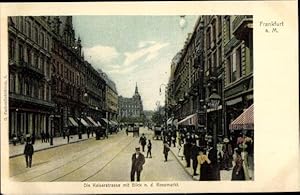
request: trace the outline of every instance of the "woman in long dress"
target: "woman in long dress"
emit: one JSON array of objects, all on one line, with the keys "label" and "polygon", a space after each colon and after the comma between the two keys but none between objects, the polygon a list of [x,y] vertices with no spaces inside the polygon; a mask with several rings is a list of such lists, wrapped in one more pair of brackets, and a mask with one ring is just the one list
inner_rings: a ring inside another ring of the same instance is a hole
[{"label": "woman in long dress", "polygon": [[207,181],[211,180],[210,173],[211,172],[210,169],[211,169],[210,164],[211,162],[206,154],[204,154],[204,150],[202,149],[200,149],[199,154],[197,158],[198,162],[200,166],[200,176],[199,181]]},{"label": "woman in long dress", "polygon": [[234,161],[235,161],[235,164],[233,168],[232,175],[232,180],[245,180],[245,175],[243,165],[243,160],[241,156],[241,152],[240,150],[236,150],[236,157]]}]

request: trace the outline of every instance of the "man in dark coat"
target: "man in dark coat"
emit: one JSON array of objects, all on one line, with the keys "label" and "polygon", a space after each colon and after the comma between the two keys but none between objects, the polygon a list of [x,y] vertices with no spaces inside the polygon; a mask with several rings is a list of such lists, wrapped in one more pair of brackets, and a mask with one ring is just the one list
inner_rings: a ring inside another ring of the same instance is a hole
[{"label": "man in dark coat", "polygon": [[184,144],[184,156],[185,158],[187,163],[187,167],[190,167],[191,151],[191,143],[190,142],[186,142],[186,144]]},{"label": "man in dark coat", "polygon": [[140,138],[139,142],[142,146],[142,150],[144,153],[145,146],[147,142],[147,140],[144,134],[142,134],[142,136]]},{"label": "man in dark coat", "polygon": [[194,142],[192,142],[191,151],[191,155],[193,170],[193,175],[195,176],[197,175],[196,171],[197,171],[198,162],[197,157],[199,152],[199,148],[196,146]]},{"label": "man in dark coat", "polygon": [[140,181],[140,175],[143,169],[143,165],[145,162],[145,158],[143,154],[141,153],[140,152],[140,147],[136,147],[136,152],[132,155],[132,159],[131,176],[131,181],[134,181],[135,179],[135,172],[137,175],[137,181]]},{"label": "man in dark coat", "polygon": [[31,141],[28,141],[28,143],[27,141],[24,149],[24,153],[26,162],[26,168],[29,168],[27,167],[31,168],[32,162],[32,158],[34,151],[33,145],[32,145]]},{"label": "man in dark coat", "polygon": [[211,180],[216,181],[216,180],[220,180],[220,175],[219,166],[217,153],[217,149],[213,148],[209,151],[208,158],[210,159],[212,168]]}]

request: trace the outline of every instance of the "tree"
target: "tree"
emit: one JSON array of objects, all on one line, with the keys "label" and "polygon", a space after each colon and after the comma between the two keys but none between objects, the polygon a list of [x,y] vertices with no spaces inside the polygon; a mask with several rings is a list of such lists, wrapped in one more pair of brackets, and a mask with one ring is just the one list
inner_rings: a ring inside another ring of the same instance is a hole
[{"label": "tree", "polygon": [[158,125],[162,125],[164,122],[164,117],[165,119],[164,115],[162,115],[160,107],[158,110],[153,113],[152,118],[152,122]]}]

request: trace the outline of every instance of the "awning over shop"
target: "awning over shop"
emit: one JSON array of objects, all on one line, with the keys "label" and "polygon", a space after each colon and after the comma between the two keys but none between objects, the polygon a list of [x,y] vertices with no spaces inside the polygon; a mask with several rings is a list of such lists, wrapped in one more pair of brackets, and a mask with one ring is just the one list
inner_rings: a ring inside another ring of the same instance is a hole
[{"label": "awning over shop", "polygon": [[229,129],[232,130],[254,130],[254,104],[253,104],[248,108],[238,117],[229,125]]},{"label": "awning over shop", "polygon": [[105,118],[101,118],[106,124],[107,125],[111,123]]},{"label": "awning over shop", "polygon": [[[90,126],[82,117],[80,120],[81,124],[82,124],[86,127],[90,127]],[[78,117],[78,119],[79,119],[79,118]]]},{"label": "awning over shop", "polygon": [[114,125],[118,125],[119,124],[115,121],[111,120],[110,122]]},{"label": "awning over shop", "polygon": [[196,125],[197,123],[197,115],[196,113],[191,115],[190,115],[185,118],[177,123],[179,124],[177,125]]},{"label": "awning over shop", "polygon": [[69,126],[73,126],[78,127],[78,123],[71,117],[68,117],[69,121]]},{"label": "awning over shop", "polygon": [[98,121],[97,120],[98,127],[101,127],[102,126],[100,122]]},{"label": "awning over shop", "polygon": [[94,125],[92,126],[98,127],[98,125],[92,118],[88,116],[87,118],[90,122],[90,123]]}]

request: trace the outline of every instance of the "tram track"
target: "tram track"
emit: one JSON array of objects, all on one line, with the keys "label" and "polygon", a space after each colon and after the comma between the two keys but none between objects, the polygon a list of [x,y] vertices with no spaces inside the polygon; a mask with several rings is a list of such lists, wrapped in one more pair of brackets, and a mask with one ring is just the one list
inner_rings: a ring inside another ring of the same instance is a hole
[{"label": "tram track", "polygon": [[[23,175],[34,173],[40,171],[37,169],[33,170],[33,172],[28,171],[17,174],[11,178],[19,181],[24,182],[28,182],[42,177],[48,174],[56,171],[70,164],[80,160],[80,159],[84,159],[91,156],[96,156],[86,162],[86,164],[91,161],[95,159],[100,157],[103,153],[110,149],[111,145],[110,147],[103,147],[104,142],[103,144],[97,146],[93,146],[92,148],[85,150],[84,149],[84,154],[82,154],[82,151],[77,152],[76,154],[69,157],[71,159],[67,161],[64,160],[66,159],[59,159],[61,160],[55,163],[57,163],[55,167],[48,170],[40,174],[35,175],[31,177],[29,177],[25,179],[14,179],[19,176],[20,177]],[[108,141],[112,141],[116,142],[116,144],[125,140],[129,138],[126,137],[121,138],[123,139],[111,140]],[[46,166],[42,168],[45,169],[50,165],[45,165]],[[57,178],[56,177],[53,181],[57,180]],[[66,175],[71,173],[68,172]],[[78,168],[79,167],[75,168],[78,169]],[[104,150],[102,149],[105,148]],[[75,155],[75,159],[74,157]]]}]

